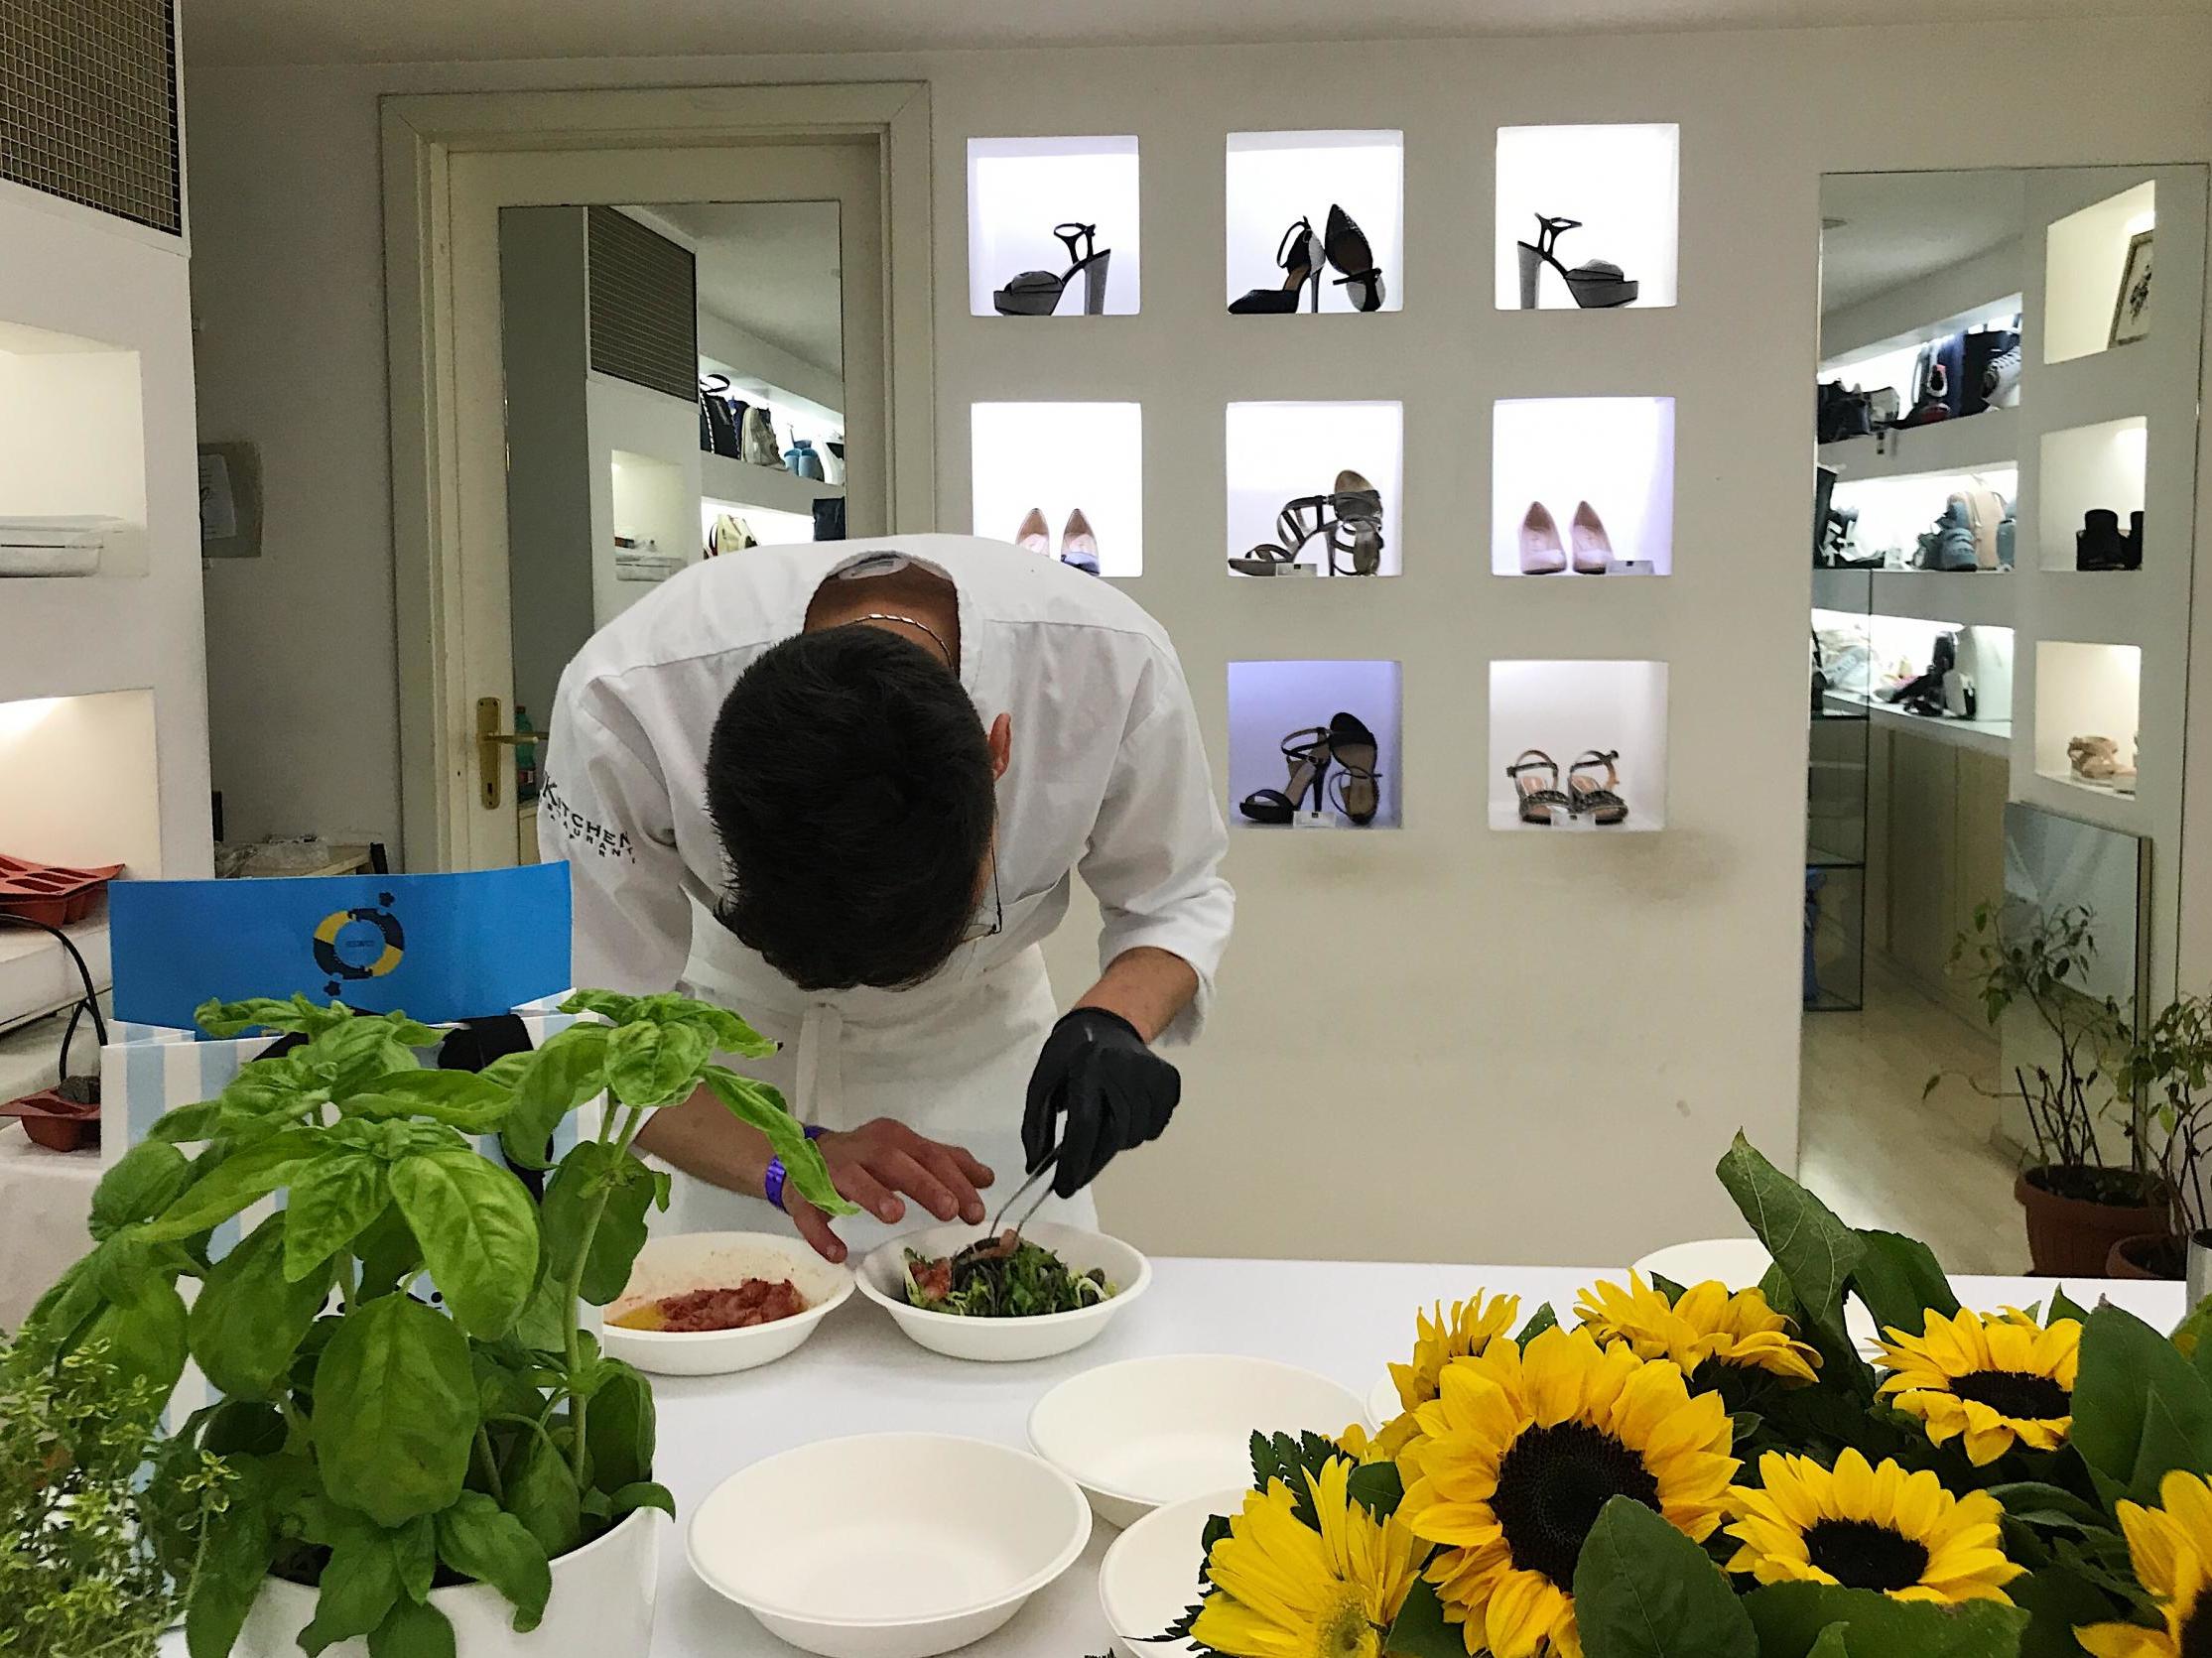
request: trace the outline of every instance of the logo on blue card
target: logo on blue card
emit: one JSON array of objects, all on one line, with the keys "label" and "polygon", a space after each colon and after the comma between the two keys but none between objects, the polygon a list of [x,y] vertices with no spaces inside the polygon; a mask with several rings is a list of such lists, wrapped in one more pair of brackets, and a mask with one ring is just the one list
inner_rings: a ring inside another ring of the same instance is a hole
[{"label": "logo on blue card", "polygon": [[314,959],[329,977],[325,993],[338,995],[344,981],[379,977],[394,970],[402,961],[406,936],[399,920],[389,907],[396,902],[393,893],[379,893],[377,907],[360,907],[332,912],[316,927],[314,937]]}]

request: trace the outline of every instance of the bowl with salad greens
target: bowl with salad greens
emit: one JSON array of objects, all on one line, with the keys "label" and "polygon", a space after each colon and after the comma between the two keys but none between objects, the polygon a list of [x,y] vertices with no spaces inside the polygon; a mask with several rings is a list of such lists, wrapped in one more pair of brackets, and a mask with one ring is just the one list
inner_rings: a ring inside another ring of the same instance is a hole
[{"label": "bowl with salad greens", "polygon": [[987,1361],[1019,1361],[1053,1356],[1076,1349],[1100,1336],[1111,1320],[1150,1286],[1151,1264],[1131,1246],[1105,1234],[1040,1220],[1012,1232],[993,1234],[986,1228],[955,1222],[896,1236],[867,1257],[857,1275],[861,1295],[883,1307],[907,1336],[922,1346],[950,1357]]}]

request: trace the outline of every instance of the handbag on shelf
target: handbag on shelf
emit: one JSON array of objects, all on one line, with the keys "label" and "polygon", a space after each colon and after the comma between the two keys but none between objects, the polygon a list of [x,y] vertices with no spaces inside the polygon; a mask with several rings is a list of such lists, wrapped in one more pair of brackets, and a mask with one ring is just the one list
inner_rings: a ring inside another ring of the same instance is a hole
[{"label": "handbag on shelf", "polygon": [[705,451],[730,458],[741,458],[738,422],[746,405],[727,395],[730,382],[721,374],[702,376],[700,387],[701,423],[701,448]]},{"label": "handbag on shelf", "polygon": [[742,421],[742,460],[752,464],[783,468],[783,460],[766,408],[751,406],[744,410]]},{"label": "handbag on shelf", "polygon": [[1870,401],[1867,393],[1847,388],[1839,381],[1818,384],[1816,405],[1816,441],[1826,444],[1869,435],[1873,432]]},{"label": "handbag on shelf", "polygon": [[747,550],[758,545],[757,539],[743,519],[726,512],[718,515],[710,532],[704,552],[706,557],[711,558]]},{"label": "handbag on shelf", "polygon": [[846,481],[845,446],[843,441],[831,441],[824,444],[821,456],[824,469],[824,481],[842,485]]},{"label": "handbag on shelf", "polygon": [[1867,394],[1870,424],[1878,432],[1895,426],[1899,419],[1901,404],[1898,392],[1892,387],[1881,387]]}]

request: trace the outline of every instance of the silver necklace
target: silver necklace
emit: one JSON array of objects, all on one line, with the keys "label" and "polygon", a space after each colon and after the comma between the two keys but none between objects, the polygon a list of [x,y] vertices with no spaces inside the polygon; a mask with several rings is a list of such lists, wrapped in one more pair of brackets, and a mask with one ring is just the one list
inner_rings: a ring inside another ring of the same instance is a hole
[{"label": "silver necklace", "polygon": [[929,636],[937,644],[949,667],[954,663],[953,654],[943,638],[934,628],[914,617],[902,614],[878,612],[869,612],[857,617],[857,621],[881,621],[894,622],[915,628]]}]

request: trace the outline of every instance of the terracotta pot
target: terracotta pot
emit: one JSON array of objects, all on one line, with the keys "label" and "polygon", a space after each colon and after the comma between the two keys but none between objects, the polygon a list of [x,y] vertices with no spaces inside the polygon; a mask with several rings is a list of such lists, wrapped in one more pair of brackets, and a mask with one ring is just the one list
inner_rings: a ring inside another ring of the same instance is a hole
[{"label": "terracotta pot", "polygon": [[2180,1281],[2185,1277],[2185,1241],[2165,1231],[2140,1234],[2117,1240],[2108,1254],[2105,1276],[2118,1279]]},{"label": "terracotta pot", "polygon": [[2168,1208],[2163,1202],[2116,1205],[2063,1196],[2039,1185],[2040,1168],[2023,1171],[2016,1181],[2016,1198],[2023,1208],[2033,1273],[2040,1276],[2104,1277],[2114,1246],[2123,1239],[2162,1232],[2168,1224]]},{"label": "terracotta pot", "polygon": [[[658,1510],[640,1508],[593,1542],[552,1561],[553,1589],[542,1623],[534,1630],[520,1635],[511,1630],[512,1607],[497,1591],[479,1583],[432,1590],[430,1599],[455,1625],[456,1658],[646,1658],[652,1643],[659,1536],[666,1519]],[[318,1590],[270,1577],[254,1602],[233,1651],[240,1658],[300,1658],[299,1633],[313,1617]],[[344,1640],[325,1649],[329,1658],[369,1658],[365,1640]]]}]

